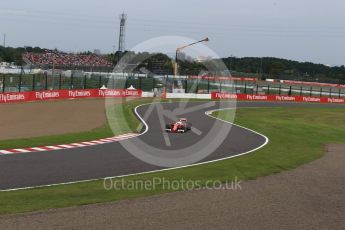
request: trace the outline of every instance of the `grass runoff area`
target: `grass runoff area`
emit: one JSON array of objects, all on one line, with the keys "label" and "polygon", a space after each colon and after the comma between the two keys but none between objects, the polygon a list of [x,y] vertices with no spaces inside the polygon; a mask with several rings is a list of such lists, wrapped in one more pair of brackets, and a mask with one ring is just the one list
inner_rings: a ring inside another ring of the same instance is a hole
[{"label": "grass runoff area", "polygon": [[[345,109],[327,108],[242,108],[237,110],[235,123],[257,131],[267,136],[270,140],[269,144],[256,152],[243,156],[213,163],[196,166],[175,170],[133,176],[122,178],[125,184],[135,181],[150,181],[154,178],[163,178],[168,181],[172,181],[181,179],[198,181],[202,187],[209,181],[220,181],[224,183],[235,179],[246,180],[281,172],[281,171],[291,169],[321,157],[325,151],[325,145],[331,143],[345,143],[345,123],[344,119]],[[107,202],[172,192],[172,190],[163,186],[165,184],[156,184],[154,189],[132,189],[108,190],[104,189],[104,180],[97,181],[19,191],[5,192],[0,192],[0,214],[16,213],[89,204]],[[213,114],[223,119],[227,119],[227,111],[221,111]],[[128,107],[134,106],[138,101]]]},{"label": "grass runoff area", "polygon": [[[136,132],[138,127],[140,124],[133,112],[133,109],[137,106],[150,101],[143,99],[145,100],[138,100],[132,101],[128,103],[123,104],[119,104],[108,106],[109,109],[107,111],[109,117],[114,117],[118,118],[117,120],[113,119],[109,119],[108,123],[102,126],[86,132],[81,132],[65,134],[46,136],[29,138],[9,140],[0,140],[0,149],[11,149],[31,147],[47,146],[52,145],[68,144],[78,142],[90,141],[114,136],[130,132]],[[111,127],[118,127],[112,130]]]},{"label": "grass runoff area", "polygon": [[[0,150],[23,148],[45,146],[67,144],[89,141],[110,137],[131,132],[140,132],[141,124],[133,112],[134,108],[139,105],[147,103],[158,102],[168,102],[168,100],[163,100],[159,99],[155,100],[149,99],[142,99],[136,100],[128,101],[122,104],[108,105],[106,110],[108,122],[101,127],[96,128],[89,131],[65,134],[37,137],[19,139],[5,140],[0,140]],[[203,100],[194,100],[197,101],[205,101]],[[176,101],[182,101],[180,100],[173,100]]]}]

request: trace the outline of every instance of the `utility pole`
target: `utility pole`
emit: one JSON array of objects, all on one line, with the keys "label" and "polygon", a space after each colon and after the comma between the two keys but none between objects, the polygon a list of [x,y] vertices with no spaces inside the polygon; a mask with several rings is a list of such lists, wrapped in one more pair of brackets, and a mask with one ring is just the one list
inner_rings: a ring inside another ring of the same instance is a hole
[{"label": "utility pole", "polygon": [[260,77],[262,81],[263,71],[263,57],[261,57],[260,66]]},{"label": "utility pole", "polygon": [[5,49],[6,47],[6,33],[4,33],[3,38],[3,45]]}]

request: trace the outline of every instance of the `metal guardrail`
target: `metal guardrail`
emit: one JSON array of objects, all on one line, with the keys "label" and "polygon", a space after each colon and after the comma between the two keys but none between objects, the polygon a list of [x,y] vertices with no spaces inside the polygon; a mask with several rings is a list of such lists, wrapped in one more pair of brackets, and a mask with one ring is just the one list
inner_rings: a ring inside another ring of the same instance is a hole
[{"label": "metal guardrail", "polygon": [[35,74],[32,75],[20,74],[15,75],[11,74],[0,75],[0,93],[11,92],[39,91],[44,90],[78,89],[87,89],[100,88],[104,86],[108,88],[114,88],[123,89],[132,86],[137,89],[141,89],[145,91],[153,91],[153,89],[163,87],[159,79],[153,78],[154,77],[130,76],[126,75],[120,76],[101,74],[83,74],[67,76],[59,75]]}]

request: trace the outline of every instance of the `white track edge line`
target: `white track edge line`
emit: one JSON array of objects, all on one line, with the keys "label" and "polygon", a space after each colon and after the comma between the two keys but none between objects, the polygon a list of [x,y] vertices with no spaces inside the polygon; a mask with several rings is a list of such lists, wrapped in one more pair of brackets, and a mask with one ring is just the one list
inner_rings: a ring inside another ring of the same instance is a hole
[{"label": "white track edge line", "polygon": [[117,142],[128,139],[138,136],[138,134],[134,133],[126,133],[128,134],[124,134],[117,136],[89,141],[79,142],[74,143],[64,144],[45,146],[35,147],[31,147],[12,149],[6,149],[0,150],[0,155],[6,155],[21,154],[26,153],[45,152],[49,152],[57,150],[69,149],[76,148],[82,148],[91,146],[96,145],[100,145]]},{"label": "white track edge line", "polygon": [[[101,180],[106,180],[126,177],[147,174],[161,172],[185,168],[195,166],[203,165],[225,160],[245,155],[256,151],[266,146],[269,142],[269,138],[266,136],[256,131],[250,129],[219,118],[206,114],[211,111],[205,111],[205,115],[210,117],[221,121],[238,127],[252,132],[261,136],[265,138],[265,143],[258,147],[249,151],[235,155],[227,157],[209,161],[198,163],[182,166],[170,168],[155,170],[144,172],[129,174],[122,175],[110,177],[101,178],[85,180],[70,182],[60,183],[47,185],[35,186],[19,188],[3,190],[0,190],[0,192],[7,192],[25,190],[51,187],[58,186],[69,185],[81,183],[91,182]],[[152,103],[146,103],[135,107],[134,111],[139,120],[144,124],[145,128],[144,132],[137,135],[136,137],[143,135],[149,131],[149,127],[142,117],[138,114],[137,109],[142,106],[153,104],[157,104],[161,102],[156,102]],[[217,111],[230,110],[235,108],[223,108],[221,109],[210,110],[213,112]],[[171,103],[169,102],[162,102],[165,103]],[[245,106],[240,108],[246,108]]]}]

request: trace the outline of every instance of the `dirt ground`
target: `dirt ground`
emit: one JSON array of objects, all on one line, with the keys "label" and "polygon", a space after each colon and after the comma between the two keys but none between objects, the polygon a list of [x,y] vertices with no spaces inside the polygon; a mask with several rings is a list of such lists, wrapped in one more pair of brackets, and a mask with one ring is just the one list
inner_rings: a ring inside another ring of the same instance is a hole
[{"label": "dirt ground", "polygon": [[[76,132],[87,131],[101,126],[106,123],[105,106],[105,99],[83,99],[81,100],[65,100],[42,102],[38,102],[14,104],[0,104],[0,112],[1,116],[0,123],[1,130],[0,135],[0,140],[26,138],[59,134],[63,134]],[[114,99],[112,103],[120,103],[122,99]]]},{"label": "dirt ground", "polygon": [[345,145],[330,145],[327,149],[327,154],[322,158],[293,170],[255,180],[245,182],[241,184],[242,190],[207,190],[187,192],[181,192],[104,204],[93,205],[16,215],[0,216],[0,229],[139,229],[344,229],[345,223],[344,215],[345,211]]}]

